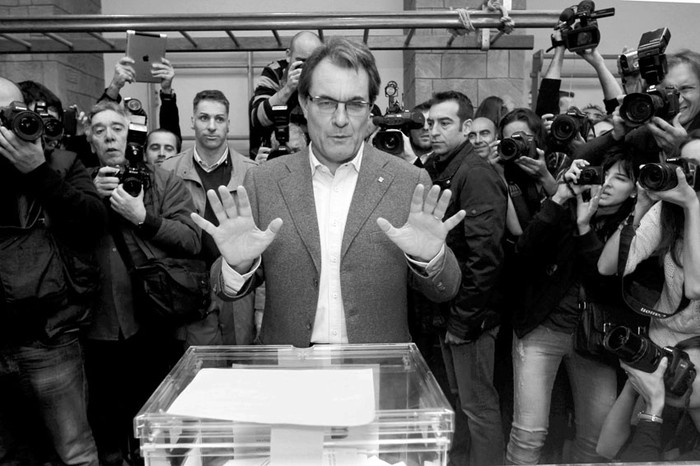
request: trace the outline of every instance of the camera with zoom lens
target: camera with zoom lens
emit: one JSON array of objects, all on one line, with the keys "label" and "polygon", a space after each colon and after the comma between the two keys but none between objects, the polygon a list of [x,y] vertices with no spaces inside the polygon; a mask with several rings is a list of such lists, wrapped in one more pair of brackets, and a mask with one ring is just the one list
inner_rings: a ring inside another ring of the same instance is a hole
[{"label": "camera with zoom lens", "polygon": [[279,144],[278,148],[270,152],[268,156],[268,160],[292,153],[287,144],[289,141],[289,132],[290,116],[286,105],[272,106],[272,115],[274,135]]},{"label": "camera with zoom lens", "polygon": [[131,115],[128,128],[126,154],[125,153],[126,165],[121,167],[117,175],[125,191],[133,197],[137,197],[143,188],[144,191],[150,188],[150,171],[146,166],[144,160],[144,150],[147,140],[148,132],[145,123],[145,117]]},{"label": "camera with zoom lens", "polygon": [[123,100],[124,107],[128,110],[131,115],[140,116],[146,118],[148,117],[144,109],[141,101],[135,98],[129,97],[125,97]]},{"label": "camera with zoom lens", "polygon": [[44,131],[43,136],[46,141],[59,141],[63,138],[64,130],[62,121],[48,113],[46,102],[42,101],[37,101],[35,107],[35,111],[42,119],[44,126]]},{"label": "camera with zoom lens", "polygon": [[644,33],[641,38],[636,52],[638,71],[649,87],[645,92],[628,94],[624,97],[619,113],[624,120],[633,125],[641,125],[650,120],[654,115],[668,121],[672,120],[679,112],[679,91],[673,86],[660,86],[667,72],[667,62],[665,51],[671,36],[669,28],[660,28],[655,30]]},{"label": "camera with zoom lens", "polygon": [[592,122],[588,119],[587,115],[577,108],[572,107],[564,114],[557,115],[553,121],[550,130],[551,137],[559,144],[566,144],[572,141],[579,134],[586,140],[589,132],[592,127]]},{"label": "camera with zoom lens", "polygon": [[624,326],[618,326],[609,330],[605,335],[603,343],[605,348],[616,355],[624,363],[635,369],[650,373],[656,370],[663,357],[668,357],[668,364],[664,374],[664,384],[667,392],[677,397],[681,397],[686,394],[691,387],[696,375],[696,371],[686,352],[674,347],[661,347],[652,342],[649,338],[635,333],[629,328]]},{"label": "camera with zoom lens", "polygon": [[697,166],[686,159],[680,158],[668,159],[662,163],[651,163],[642,165],[640,169],[638,180],[640,185],[645,189],[651,191],[664,191],[672,189],[676,187],[678,183],[678,178],[676,174],[676,167],[681,167],[688,183],[694,190],[700,189],[699,185],[700,179],[696,176],[697,172]]},{"label": "camera with zoom lens", "polygon": [[398,99],[398,84],[394,81],[389,81],[385,88],[385,95],[388,99],[388,107],[384,116],[374,116],[372,119],[373,124],[381,129],[373,137],[373,145],[378,149],[393,155],[401,155],[404,151],[404,146],[403,135],[409,136],[410,130],[424,127],[425,120],[422,112],[414,112],[404,111],[402,106]]},{"label": "camera with zoom lens", "polygon": [[578,179],[572,184],[581,185],[603,185],[605,181],[605,176],[604,171],[602,166],[588,166],[581,169]]},{"label": "camera with zoom lens", "polygon": [[504,138],[499,145],[499,153],[502,161],[514,161],[521,157],[526,156],[537,160],[537,149],[536,142],[533,137],[520,132],[517,132],[509,138]]},{"label": "camera with zoom lens", "polygon": [[566,8],[560,15],[558,28],[560,29],[563,43],[566,49],[572,52],[578,52],[595,47],[600,43],[600,33],[597,23],[598,18],[613,16],[615,13],[615,8],[610,8],[596,11],[594,2],[590,0],[583,0],[575,7]]},{"label": "camera with zoom lens", "polygon": [[637,125],[642,125],[656,116],[668,121],[672,120],[680,112],[679,93],[675,86],[659,87],[653,84],[644,93],[633,93],[625,96],[619,111],[621,117],[630,124]]},{"label": "camera with zoom lens", "polygon": [[617,64],[619,73],[623,76],[631,76],[639,73],[639,66],[638,55],[637,50],[630,50],[632,51],[627,51],[619,55]]},{"label": "camera with zoom lens", "polygon": [[40,115],[28,109],[26,105],[18,101],[14,101],[9,106],[0,108],[0,124],[13,132],[19,138],[30,142],[34,141],[43,135],[44,131],[44,123]]}]

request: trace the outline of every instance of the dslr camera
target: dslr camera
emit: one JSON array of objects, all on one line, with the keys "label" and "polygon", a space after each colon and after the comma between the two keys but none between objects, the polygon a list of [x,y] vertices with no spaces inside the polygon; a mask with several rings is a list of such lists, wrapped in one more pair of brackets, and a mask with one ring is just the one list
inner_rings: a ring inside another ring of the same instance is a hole
[{"label": "dslr camera", "polygon": [[44,126],[44,131],[43,136],[46,141],[59,141],[63,138],[64,130],[62,121],[49,114],[47,107],[46,102],[42,101],[37,101],[35,107],[35,111],[42,119]]},{"label": "dslr camera", "polygon": [[603,343],[605,348],[616,355],[621,361],[633,368],[650,373],[655,371],[663,357],[668,357],[668,365],[664,374],[664,384],[667,391],[678,398],[686,394],[692,385],[696,375],[696,371],[686,352],[674,347],[661,347],[652,342],[649,338],[635,333],[629,328],[624,326],[618,326],[609,330],[605,335]]},{"label": "dslr camera", "polygon": [[592,127],[592,122],[588,119],[587,115],[577,108],[572,107],[564,114],[560,114],[555,117],[550,128],[550,134],[554,141],[559,145],[564,145],[570,142],[579,134],[586,140],[589,132]]},{"label": "dslr camera", "polygon": [[696,190],[700,189],[699,184],[700,179],[696,176],[697,170],[696,165],[683,158],[668,159],[662,163],[651,163],[642,165],[639,174],[639,183],[645,189],[652,191],[664,191],[672,189],[678,185],[678,179],[676,173],[676,167],[680,166],[683,170],[688,184]]},{"label": "dslr camera", "polygon": [[126,160],[126,165],[121,167],[117,175],[126,192],[135,198],[143,190],[149,189],[150,185],[150,172],[144,161],[144,148],[147,141],[148,132],[145,123],[145,117],[132,115],[128,127],[126,152],[125,156]]},{"label": "dslr camera", "polygon": [[610,8],[596,11],[594,2],[590,0],[583,0],[578,5],[567,8],[560,14],[558,27],[561,32],[562,40],[566,49],[572,52],[578,52],[595,47],[600,43],[600,33],[597,23],[598,18],[613,16],[615,13],[615,8]]},{"label": "dslr camera", "polygon": [[628,94],[624,97],[620,110],[620,115],[624,120],[633,125],[640,125],[645,123],[655,116],[670,121],[679,111],[679,92],[674,86],[660,86],[667,72],[667,64],[665,51],[671,36],[669,28],[660,28],[656,30],[647,32],[642,35],[636,54],[639,73],[649,86],[645,92]]},{"label": "dslr camera", "polygon": [[517,132],[509,138],[504,138],[499,145],[499,153],[502,161],[514,161],[521,157],[526,156],[535,159],[537,158],[537,148],[535,138],[521,132]]},{"label": "dslr camera", "polygon": [[373,124],[381,128],[373,138],[373,145],[378,149],[393,155],[401,155],[404,151],[403,135],[408,135],[410,130],[423,127],[425,120],[421,112],[414,112],[404,111],[398,99],[398,84],[394,81],[390,81],[385,88],[385,96],[389,99],[389,104],[386,112],[384,116],[374,116],[372,119]]},{"label": "dslr camera", "polygon": [[13,132],[19,138],[29,142],[34,141],[43,135],[44,131],[44,123],[41,116],[37,113],[32,111],[23,103],[18,101],[13,101],[9,106],[0,108],[0,124]]},{"label": "dslr camera", "polygon": [[605,176],[604,171],[602,166],[588,166],[581,169],[578,179],[572,184],[581,185],[603,185],[605,181]]},{"label": "dslr camera", "polygon": [[279,144],[278,148],[270,152],[268,156],[268,160],[292,153],[287,144],[289,141],[289,132],[290,116],[286,105],[272,106],[273,128],[275,137]]}]

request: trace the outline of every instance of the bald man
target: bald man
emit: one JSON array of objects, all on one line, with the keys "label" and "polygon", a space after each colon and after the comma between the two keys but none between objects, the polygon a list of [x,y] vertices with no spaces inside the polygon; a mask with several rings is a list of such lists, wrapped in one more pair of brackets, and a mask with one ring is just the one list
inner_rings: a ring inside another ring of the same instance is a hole
[{"label": "bald man", "polygon": [[[33,141],[25,141],[4,125],[0,130],[0,285],[0,351],[0,464],[55,464],[98,466],[98,456],[86,412],[86,396],[82,350],[78,337],[79,328],[88,322],[90,308],[89,285],[96,285],[98,271],[80,260],[91,256],[106,219],[106,211],[87,172],[74,154],[63,151],[60,157],[45,156],[40,137]],[[0,77],[0,106],[5,107],[15,101],[24,102],[20,89],[9,80]],[[62,252],[73,280],[68,281],[56,249],[57,244]]]},{"label": "bald man", "polygon": [[495,124],[491,119],[483,117],[478,117],[473,120],[470,132],[468,134],[468,139],[474,147],[476,154],[482,158],[489,158],[490,153],[495,151],[496,144],[492,144],[496,139],[497,130]]},{"label": "bald man", "polygon": [[290,121],[299,125],[306,131],[306,122],[298,102],[297,88],[304,63],[313,52],[322,45],[320,38],[315,34],[309,31],[302,31],[293,36],[287,49],[285,59],[274,62],[265,67],[256,82],[254,94],[250,104],[249,114],[250,144],[250,154],[254,159],[260,145],[271,147],[270,137],[273,131],[274,120],[272,110],[273,106],[286,106]]}]

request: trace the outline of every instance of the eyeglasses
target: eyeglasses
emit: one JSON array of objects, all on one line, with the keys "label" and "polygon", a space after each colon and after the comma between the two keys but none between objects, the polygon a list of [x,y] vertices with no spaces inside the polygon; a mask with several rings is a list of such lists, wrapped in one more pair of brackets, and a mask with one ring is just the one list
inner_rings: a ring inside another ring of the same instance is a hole
[{"label": "eyeglasses", "polygon": [[369,109],[370,103],[366,101],[358,99],[355,99],[347,101],[339,101],[331,98],[318,96],[309,96],[309,98],[323,114],[333,114],[337,109],[339,104],[343,104],[348,115],[353,116],[363,116],[368,109]]}]

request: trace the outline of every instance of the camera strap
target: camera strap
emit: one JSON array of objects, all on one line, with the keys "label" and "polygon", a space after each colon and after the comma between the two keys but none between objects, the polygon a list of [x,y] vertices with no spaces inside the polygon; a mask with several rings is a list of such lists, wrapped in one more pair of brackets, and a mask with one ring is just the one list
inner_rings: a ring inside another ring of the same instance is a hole
[{"label": "camera strap", "polygon": [[626,267],[631,242],[636,234],[632,221],[628,218],[621,230],[618,255],[618,275],[621,279],[622,296],[627,306],[635,312],[646,316],[658,318],[666,318],[676,314],[688,306],[690,301],[684,294],[675,310],[671,314],[662,312],[654,308],[660,297],[663,284],[663,267],[653,263],[654,256],[639,264],[637,269],[644,268],[648,275],[654,275],[651,280],[638,279],[634,273],[625,276],[624,272]]}]

